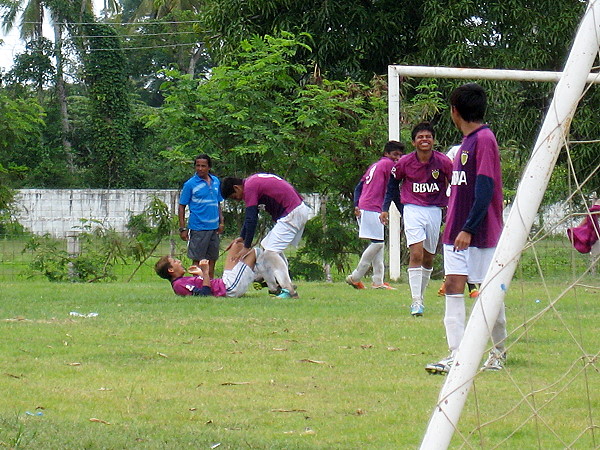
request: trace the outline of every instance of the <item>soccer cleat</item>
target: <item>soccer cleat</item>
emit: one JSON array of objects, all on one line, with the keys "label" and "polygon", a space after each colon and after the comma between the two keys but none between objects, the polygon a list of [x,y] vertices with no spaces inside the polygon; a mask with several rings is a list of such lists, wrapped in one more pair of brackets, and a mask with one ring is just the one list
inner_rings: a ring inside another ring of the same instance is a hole
[{"label": "soccer cleat", "polygon": [[439,374],[443,375],[447,374],[450,370],[453,364],[454,360],[452,356],[449,356],[437,362],[428,364],[424,367],[426,371],[431,374]]},{"label": "soccer cleat", "polygon": [[438,290],[437,295],[442,297],[445,296],[445,284],[444,281]]},{"label": "soccer cleat", "polygon": [[476,288],[474,288],[470,290],[469,295],[470,298],[477,298],[479,294],[478,289]]},{"label": "soccer cleat", "polygon": [[295,298],[299,298],[299,296],[297,293],[291,294],[288,289],[282,288],[280,293],[275,297],[285,299]]},{"label": "soccer cleat", "polygon": [[282,293],[282,288],[278,286],[276,290],[273,290],[275,291],[269,289],[269,291],[268,291],[270,296],[277,296]]},{"label": "soccer cleat", "polygon": [[418,302],[413,302],[410,308],[410,312],[413,317],[418,317],[423,316],[424,310],[424,306],[422,303]]},{"label": "soccer cleat", "polygon": [[268,287],[267,283],[265,281],[259,282],[261,281],[256,281],[254,282],[253,283],[253,288],[256,290],[260,290],[266,287]]},{"label": "soccer cleat", "polygon": [[482,370],[498,371],[503,369],[506,361],[506,352],[501,352],[496,349],[492,349],[489,353],[488,357],[482,367]]},{"label": "soccer cleat", "polygon": [[384,282],[383,284],[379,285],[372,284],[371,288],[376,289],[391,290],[395,290],[397,289],[393,287],[387,283]]},{"label": "soccer cleat", "polygon": [[365,287],[363,283],[359,281],[360,282],[354,282],[352,279],[350,274],[349,276],[347,276],[345,281],[350,285],[356,289],[365,289]]}]

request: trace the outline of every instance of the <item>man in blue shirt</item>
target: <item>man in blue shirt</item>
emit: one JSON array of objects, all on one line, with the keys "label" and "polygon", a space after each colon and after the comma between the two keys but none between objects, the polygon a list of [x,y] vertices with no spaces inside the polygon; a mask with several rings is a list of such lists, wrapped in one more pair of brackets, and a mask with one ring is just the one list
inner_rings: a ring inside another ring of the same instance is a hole
[{"label": "man in blue shirt", "polygon": [[[223,231],[224,225],[221,203],[223,199],[220,192],[220,179],[210,173],[212,162],[208,155],[203,154],[197,156],[194,161],[195,173],[183,186],[180,197],[178,212],[179,222],[179,231],[181,239],[188,242],[188,257],[192,260],[194,265],[198,265],[199,261],[205,259],[209,260],[209,269],[210,277],[214,279],[214,267],[219,254],[220,235]],[[185,217],[186,207],[189,209],[188,227],[185,226]]]}]

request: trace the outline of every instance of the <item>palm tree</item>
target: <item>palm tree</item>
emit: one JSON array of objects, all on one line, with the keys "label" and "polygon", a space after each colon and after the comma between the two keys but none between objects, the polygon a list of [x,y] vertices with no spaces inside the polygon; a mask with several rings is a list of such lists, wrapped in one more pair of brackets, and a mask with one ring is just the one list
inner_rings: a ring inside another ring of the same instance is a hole
[{"label": "palm tree", "polygon": [[2,17],[2,28],[5,33],[9,33],[15,25],[20,12],[21,13],[19,26],[20,30],[20,36],[23,41],[37,40],[42,37],[42,25],[44,17],[44,6],[41,0],[30,0],[24,5],[18,2],[13,2],[9,0],[0,0],[0,8],[3,12]]}]

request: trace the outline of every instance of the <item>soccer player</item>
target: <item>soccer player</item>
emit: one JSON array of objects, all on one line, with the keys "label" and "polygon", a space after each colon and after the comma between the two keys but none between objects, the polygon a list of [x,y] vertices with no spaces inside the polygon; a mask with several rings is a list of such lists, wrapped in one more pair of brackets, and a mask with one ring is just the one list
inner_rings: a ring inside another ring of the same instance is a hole
[{"label": "soccer player", "polygon": [[275,223],[273,227],[261,242],[264,251],[258,262],[261,266],[261,271],[270,291],[274,291],[281,287],[278,298],[299,298],[290,278],[287,261],[282,252],[290,245],[297,246],[302,236],[309,213],[309,207],[304,203],[302,198],[292,185],[277,175],[266,173],[257,173],[245,179],[229,177],[223,179],[221,187],[221,194],[224,199],[243,200],[245,204],[245,218],[239,237],[236,241],[245,243],[238,255],[240,257],[250,250],[254,237],[258,221],[258,206],[262,204]]},{"label": "soccer player", "polygon": [[[210,276],[214,278],[214,267],[219,255],[220,235],[223,231],[224,223],[221,205],[223,199],[220,192],[220,180],[210,173],[212,162],[208,155],[197,155],[194,161],[195,174],[184,183],[180,196],[178,212],[180,238],[188,243],[187,253],[194,265],[198,265],[199,261],[203,259],[209,259]],[[186,207],[189,208],[188,226],[185,225],[185,217]]]},{"label": "soccer player", "polygon": [[435,137],[434,127],[429,122],[422,122],[413,128],[411,136],[415,151],[402,157],[395,163],[387,191],[382,214],[382,221],[387,222],[389,205],[392,197],[396,197],[401,182],[400,200],[403,206],[404,227],[409,253],[408,277],[411,294],[410,314],[417,318],[424,314],[424,294],[433,270],[433,261],[438,243],[443,210],[449,201],[445,191],[451,180],[452,168],[451,163],[447,156],[433,149]]},{"label": "soccer player", "polygon": [[[476,298],[479,294],[477,285],[472,283],[467,282],[467,289],[469,293],[469,298]],[[461,145],[455,145],[450,148],[446,154],[452,162],[454,159],[458,153]],[[438,291],[438,296],[445,297],[445,277]],[[447,195],[450,196],[451,187],[449,184],[447,191]]]},{"label": "soccer player", "polygon": [[[456,352],[463,337],[466,317],[464,291],[466,282],[481,283],[490,264],[502,230],[502,214],[503,202],[500,160],[498,147],[494,134],[483,121],[487,103],[486,93],[482,87],[470,82],[455,89],[450,98],[452,120],[464,137],[458,154],[453,161],[452,184],[445,229],[443,235],[446,300],[444,323],[450,355],[436,363],[428,364],[425,368],[428,372],[445,374],[451,369]],[[502,370],[505,359],[506,320],[503,304],[492,332],[493,349],[484,365],[484,369]]]},{"label": "soccer player", "polygon": [[376,289],[394,289],[388,283],[384,283],[384,226],[379,218],[386,189],[394,163],[404,154],[404,144],[396,141],[389,141],[385,144],[382,157],[368,168],[355,188],[354,195],[355,214],[359,225],[359,238],[369,239],[370,243],[362,254],[357,267],[346,279],[347,283],[357,289],[365,289],[364,285],[360,280],[371,266],[373,270],[372,279],[372,287]]},{"label": "soccer player", "polygon": [[210,276],[209,261],[205,259],[201,260],[198,265],[191,266],[188,271],[193,276],[184,276],[186,271],[179,260],[166,255],[159,259],[155,266],[156,273],[162,278],[169,280],[175,293],[182,296],[190,295],[224,297],[240,297],[245,294],[255,277],[254,267],[256,262],[256,249],[249,250],[240,260],[238,255],[244,245],[240,242],[229,245],[229,251],[226,259],[222,278],[215,279]]}]

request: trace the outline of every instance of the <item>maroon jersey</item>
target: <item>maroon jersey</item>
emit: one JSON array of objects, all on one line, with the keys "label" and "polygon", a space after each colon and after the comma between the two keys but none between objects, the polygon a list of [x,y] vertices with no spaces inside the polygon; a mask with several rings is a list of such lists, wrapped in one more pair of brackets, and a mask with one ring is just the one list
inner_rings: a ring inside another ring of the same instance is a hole
[{"label": "maroon jersey", "polygon": [[451,192],[442,243],[452,245],[458,233],[463,230],[472,234],[470,246],[481,248],[492,248],[496,246],[501,233],[503,224],[502,215],[503,205],[502,182],[499,151],[494,134],[486,124],[464,137],[459,153],[454,157]]},{"label": "maroon jersey", "polygon": [[276,175],[264,173],[258,173],[247,178],[244,182],[244,188],[243,199],[247,208],[261,204],[265,205],[265,210],[269,213],[274,221],[284,217],[301,204],[303,200],[299,193],[288,182]]},{"label": "maroon jersey", "polygon": [[368,211],[381,212],[387,185],[391,174],[391,170],[394,165],[394,161],[390,158],[385,156],[378,161],[372,164],[367,170],[361,179],[362,185],[362,190],[358,204],[359,209]]},{"label": "maroon jersey", "polygon": [[424,163],[418,160],[417,151],[402,156],[396,163],[392,170],[392,174],[397,180],[402,182],[400,198],[402,204],[412,204],[420,206],[432,206],[445,207],[449,201],[446,192],[447,186],[450,182],[452,174],[452,163],[446,155],[436,151],[432,151],[432,155],[428,162]]}]

